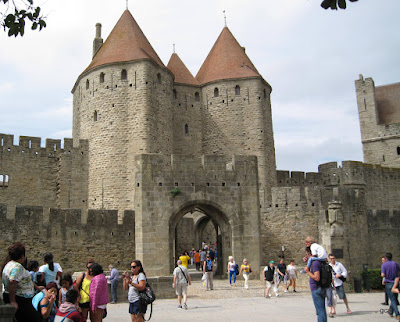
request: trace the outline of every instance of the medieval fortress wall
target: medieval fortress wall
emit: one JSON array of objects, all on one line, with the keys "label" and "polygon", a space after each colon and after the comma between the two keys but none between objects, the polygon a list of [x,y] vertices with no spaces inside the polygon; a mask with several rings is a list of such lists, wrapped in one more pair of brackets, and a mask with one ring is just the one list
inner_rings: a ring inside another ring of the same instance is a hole
[{"label": "medieval fortress wall", "polygon": [[[167,252],[172,251],[171,244],[160,244],[161,236],[169,233],[170,223],[167,214],[194,200],[219,205],[225,209],[227,218],[238,216],[242,218],[235,226],[235,257],[249,256],[248,223],[243,222],[246,212],[257,212],[253,202],[257,199],[255,159],[246,161],[244,156],[227,157],[214,155],[201,157],[177,155],[170,156],[153,154],[143,158],[136,158],[135,164],[141,160],[142,171],[136,171],[136,176],[132,184],[136,189],[135,210],[125,211],[121,219],[117,210],[103,210],[92,207],[81,197],[85,194],[85,172],[87,168],[87,149],[83,140],[79,148],[73,148],[70,140],[66,140],[62,150],[59,141],[48,140],[45,148],[40,148],[40,138],[21,137],[20,146],[13,146],[13,136],[1,135],[4,144],[0,150],[1,174],[8,175],[8,182],[1,183],[1,222],[2,250],[16,240],[22,240],[32,252],[30,258],[38,258],[50,248],[66,270],[79,270],[82,263],[89,257],[101,258],[102,264],[118,263],[122,266],[135,256],[135,240],[142,233],[143,221],[141,214],[149,212],[162,215],[150,223],[160,228],[142,244],[152,248],[143,250],[153,261],[161,250]],[[339,166],[334,162],[321,165],[318,173],[277,171],[279,186],[273,187],[271,204],[260,215],[260,224],[253,222],[252,227],[259,225],[261,255],[259,264],[264,265],[269,258],[277,259],[285,245],[285,258],[294,258],[299,264],[304,250],[302,240],[305,235],[328,236],[329,250],[341,249],[346,256],[342,259],[355,271],[360,269],[360,263],[366,263],[373,267],[379,266],[383,239],[389,251],[397,255],[400,244],[397,237],[399,232],[400,202],[399,169],[348,161]],[[334,200],[340,200],[340,213],[330,220],[330,203]],[[170,191],[177,187],[181,193],[174,198]],[[187,242],[189,248],[194,242],[193,238]],[[240,249],[239,245],[247,245],[247,250]],[[61,160],[56,162],[54,158],[56,153]]]}]

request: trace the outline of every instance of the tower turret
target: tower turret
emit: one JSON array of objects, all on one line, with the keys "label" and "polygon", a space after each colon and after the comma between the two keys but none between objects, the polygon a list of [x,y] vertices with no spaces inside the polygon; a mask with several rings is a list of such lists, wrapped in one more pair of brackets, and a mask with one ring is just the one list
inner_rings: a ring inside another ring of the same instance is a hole
[{"label": "tower turret", "polygon": [[200,69],[196,77],[202,87],[202,96],[205,115],[205,120],[203,145],[204,153],[209,154],[234,154],[256,155],[258,159],[260,195],[262,205],[266,203],[271,199],[271,186],[276,185],[276,168],[270,99],[271,87],[262,77],[228,28],[224,27],[221,33]]},{"label": "tower turret", "polygon": [[104,43],[98,50],[90,64],[78,78],[72,92],[74,96],[73,135],[74,143],[84,138],[89,141],[89,181],[88,196],[89,208],[123,209],[134,209],[134,159],[137,154],[148,153],[172,153],[172,123],[171,100],[173,81],[173,75],[163,64],[129,11],[125,10],[121,17]]}]

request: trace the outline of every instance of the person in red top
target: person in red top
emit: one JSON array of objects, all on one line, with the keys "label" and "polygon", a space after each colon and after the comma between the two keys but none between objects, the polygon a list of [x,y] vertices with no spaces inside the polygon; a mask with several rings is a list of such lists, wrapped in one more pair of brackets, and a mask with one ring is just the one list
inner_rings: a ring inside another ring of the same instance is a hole
[{"label": "person in red top", "polygon": [[66,301],[62,304],[61,305],[55,317],[54,322],[82,322],[86,321],[81,312],[78,311],[78,302],[79,292],[73,289],[69,290],[66,294]]}]

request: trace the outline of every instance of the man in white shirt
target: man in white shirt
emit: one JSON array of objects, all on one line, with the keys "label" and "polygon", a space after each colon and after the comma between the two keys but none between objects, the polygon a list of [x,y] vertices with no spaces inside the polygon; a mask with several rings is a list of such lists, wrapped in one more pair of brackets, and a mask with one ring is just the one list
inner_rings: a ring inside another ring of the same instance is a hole
[{"label": "man in white shirt", "polygon": [[[334,254],[329,254],[329,259],[330,263],[328,264],[332,267],[332,271],[334,286],[334,290],[335,288],[337,293],[339,297],[339,298],[343,300],[346,306],[348,315],[349,314],[353,313],[352,312],[349,307],[347,298],[344,290],[343,281],[345,281],[347,277],[347,271],[343,264],[339,263],[341,262],[336,262]],[[331,314],[336,314],[336,312],[334,306],[330,307],[329,307]]]}]

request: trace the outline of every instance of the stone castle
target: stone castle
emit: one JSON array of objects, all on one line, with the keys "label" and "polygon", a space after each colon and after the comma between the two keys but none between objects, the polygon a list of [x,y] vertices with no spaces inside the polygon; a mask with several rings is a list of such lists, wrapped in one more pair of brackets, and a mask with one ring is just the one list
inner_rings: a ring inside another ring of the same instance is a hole
[{"label": "stone castle", "polygon": [[172,54],[169,63],[165,66],[127,9],[103,44],[100,24],[96,25],[92,62],[78,77],[73,89],[73,138],[64,141],[47,139],[45,147],[41,147],[41,138],[21,136],[18,145],[13,145],[13,135],[0,134],[0,248],[4,254],[9,245],[18,239],[26,244],[29,257],[39,259],[44,252],[51,250],[65,270],[80,270],[87,258],[94,258],[105,266],[111,263],[124,270],[132,258],[141,259],[148,275],[165,276],[172,272],[177,254],[184,249],[199,248],[202,241],[217,242],[221,275],[229,254],[239,260],[248,258],[256,273],[271,259],[277,260],[280,255],[295,259],[299,265],[304,253],[303,238],[312,234],[356,275],[364,263],[377,268],[383,252],[390,251],[397,257],[400,244],[400,170],[399,166],[400,142],[397,131],[400,121],[398,85],[376,88],[370,78],[356,80],[357,96],[365,159],[368,163],[345,161],[339,166],[334,162],[320,165],[317,173],[276,171],[270,96],[272,88],[262,77],[228,28],[224,27],[196,76],[192,75],[176,53]]}]

